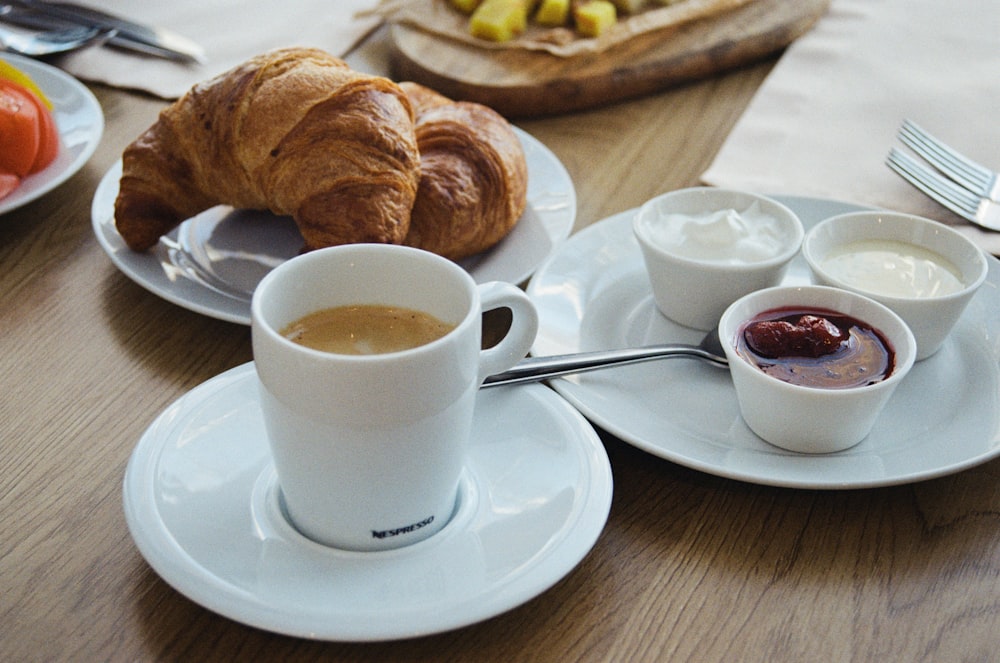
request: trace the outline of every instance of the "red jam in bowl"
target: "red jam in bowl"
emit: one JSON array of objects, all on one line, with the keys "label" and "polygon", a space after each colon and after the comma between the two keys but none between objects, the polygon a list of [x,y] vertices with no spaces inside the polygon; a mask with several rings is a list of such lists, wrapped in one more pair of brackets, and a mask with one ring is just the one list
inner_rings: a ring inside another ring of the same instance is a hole
[{"label": "red jam in bowl", "polygon": [[869,385],[882,381],[892,373],[896,356],[891,345],[880,331],[855,318],[827,309],[803,309],[790,307],[765,311],[745,323],[738,334],[736,350],[740,356],[769,375],[795,385],[819,388],[842,389]]}]

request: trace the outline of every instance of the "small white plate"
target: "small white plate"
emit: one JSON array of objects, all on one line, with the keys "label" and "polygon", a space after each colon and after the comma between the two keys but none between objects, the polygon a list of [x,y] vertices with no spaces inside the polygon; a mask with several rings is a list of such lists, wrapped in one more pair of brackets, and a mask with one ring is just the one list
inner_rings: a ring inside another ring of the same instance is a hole
[{"label": "small white plate", "polygon": [[[552,386],[597,425],[650,454],[711,474],[761,484],[802,488],[841,489],[881,486],[917,481],[960,471],[1000,455],[1000,298],[1000,262],[990,256],[988,278],[941,349],[935,356],[916,365],[895,393],[868,437],[853,449],[828,455],[800,455],[771,446],[753,434],[742,420],[728,371],[695,360],[675,359],[609,369],[552,380]],[[674,324],[656,311],[639,249],[630,227],[634,209],[589,226],[569,239],[535,275],[526,290],[540,311],[540,332],[531,354],[538,356],[669,342],[698,343],[704,333]],[[789,197],[777,197],[799,214],[807,230],[825,217],[860,208],[832,201]],[[807,284],[812,278],[801,255],[791,263],[785,284]]]},{"label": "small white plate", "polygon": [[0,200],[0,216],[32,201],[54,189],[80,170],[93,154],[99,144],[104,128],[104,117],[99,103],[90,90],[70,75],[54,67],[32,59],[7,53],[0,53],[0,59],[5,60],[32,78],[53,104],[52,114],[61,138],[61,149],[54,162],[41,171],[25,178],[13,192]]},{"label": "small white plate", "polygon": [[142,436],[129,461],[124,480],[124,511],[130,532],[145,560],[174,588],[202,606],[240,622],[274,632],[322,640],[369,641],[414,637],[457,628],[498,615],[542,593],[571,571],[594,545],[606,522],[612,497],[612,476],[607,454],[589,422],[551,390],[540,385],[483,390],[478,397],[472,441],[455,515],[442,531],[419,543],[394,551],[367,553],[341,551],[316,544],[298,534],[283,515],[259,407],[256,372],[251,362],[201,384],[165,410]]},{"label": "small white plate", "polygon": [[[274,267],[299,253],[303,241],[291,219],[220,206],[195,216],[164,237],[156,247],[142,254],[127,249],[114,224],[114,203],[118,193],[122,167],[120,161],[101,179],[92,204],[92,222],[97,239],[114,264],[128,277],[155,294],[184,308],[223,320],[250,325],[250,301],[257,283]],[[515,128],[524,148],[528,167],[528,208],[510,234],[490,250],[460,262],[478,283],[493,281],[523,282],[571,232],[576,218],[576,195],[572,180],[559,159],[539,141],[520,129]]]}]

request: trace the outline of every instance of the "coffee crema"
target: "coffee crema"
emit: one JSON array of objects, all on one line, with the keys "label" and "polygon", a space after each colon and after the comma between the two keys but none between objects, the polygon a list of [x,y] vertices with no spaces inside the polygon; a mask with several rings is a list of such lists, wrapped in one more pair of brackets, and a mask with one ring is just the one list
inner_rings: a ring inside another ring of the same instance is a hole
[{"label": "coffee crema", "polygon": [[306,315],[288,325],[280,331],[281,335],[298,344],[314,349],[337,354],[360,355],[383,354],[415,348],[441,338],[454,329],[454,325],[442,321],[433,315],[413,309],[380,305],[350,305],[322,309]]}]

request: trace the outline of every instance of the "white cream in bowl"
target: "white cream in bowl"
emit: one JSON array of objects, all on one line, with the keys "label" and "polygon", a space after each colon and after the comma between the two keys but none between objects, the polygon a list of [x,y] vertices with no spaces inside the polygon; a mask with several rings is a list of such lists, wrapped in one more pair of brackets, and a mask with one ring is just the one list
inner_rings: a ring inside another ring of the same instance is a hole
[{"label": "white cream in bowl", "polygon": [[820,266],[829,275],[857,289],[889,296],[907,298],[923,298],[950,295],[961,291],[965,287],[960,271],[951,261],[937,253],[917,245],[902,241],[873,239],[850,242],[833,249],[822,259]]},{"label": "white cream in bowl", "polygon": [[788,231],[776,217],[761,210],[760,202],[755,200],[749,206],[739,209],[730,208],[693,213],[664,213],[655,218],[646,216],[644,229],[650,242],[674,255],[694,260],[702,260],[732,264],[748,264],[769,260],[784,252],[788,239]]},{"label": "white cream in bowl", "polygon": [[892,309],[909,325],[917,341],[917,360],[927,359],[938,351],[970,300],[987,276],[988,266],[983,252],[970,240],[955,230],[938,222],[909,214],[879,211],[865,211],[838,215],[822,221],[811,229],[803,242],[802,251],[817,283],[845,289],[870,297]]},{"label": "white cream in bowl", "polygon": [[633,232],[639,243],[657,309],[665,316],[682,325],[704,330],[713,328],[729,304],[745,294],[780,283],[792,258],[798,253],[804,233],[801,221],[789,208],[767,197],[747,192],[709,187],[695,187],[671,192],[652,199],[641,207],[633,221]]}]

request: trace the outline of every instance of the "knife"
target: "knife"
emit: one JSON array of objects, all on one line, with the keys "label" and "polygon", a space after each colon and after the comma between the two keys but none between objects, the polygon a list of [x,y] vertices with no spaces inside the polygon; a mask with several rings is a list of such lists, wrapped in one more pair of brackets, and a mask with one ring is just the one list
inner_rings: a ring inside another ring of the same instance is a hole
[{"label": "knife", "polygon": [[147,26],[99,10],[68,2],[48,2],[41,0],[4,0],[0,4],[12,6],[16,10],[5,14],[4,19],[14,22],[20,20],[26,23],[33,22],[35,27],[44,19],[52,19],[75,25],[113,29],[117,32],[107,43],[118,47],[186,63],[203,63],[207,61],[204,50],[197,44],[183,36],[165,29]]}]

